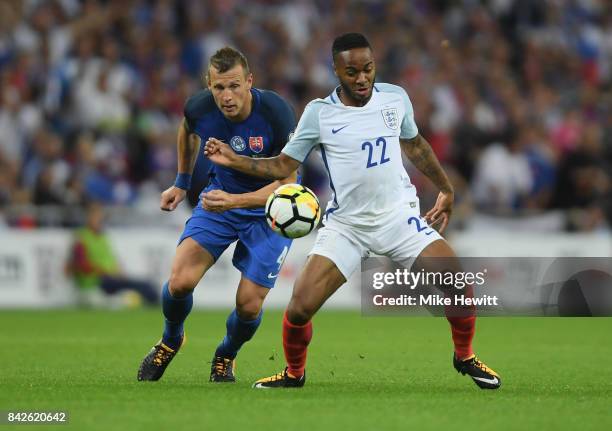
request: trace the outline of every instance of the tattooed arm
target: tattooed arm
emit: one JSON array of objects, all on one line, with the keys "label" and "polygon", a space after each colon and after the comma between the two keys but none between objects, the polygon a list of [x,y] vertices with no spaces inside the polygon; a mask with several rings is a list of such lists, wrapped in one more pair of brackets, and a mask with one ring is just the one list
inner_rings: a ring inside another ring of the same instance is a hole
[{"label": "tattooed arm", "polygon": [[204,149],[205,155],[214,163],[234,169],[249,175],[270,179],[283,179],[291,175],[299,167],[300,162],[290,157],[283,153],[275,157],[254,159],[249,157],[237,155],[230,146],[214,138],[210,138],[206,143]]},{"label": "tattooed arm", "polygon": [[400,144],[404,153],[417,169],[423,173],[428,178],[439,188],[440,192],[435,205],[424,217],[433,225],[441,222],[439,231],[442,233],[448,224],[451,213],[454,200],[454,189],[427,140],[418,133],[413,139],[400,139]]},{"label": "tattooed arm", "polygon": [[453,193],[453,188],[446,174],[440,164],[429,143],[419,134],[412,139],[401,139],[400,143],[404,153],[417,169],[430,179],[443,193]]}]

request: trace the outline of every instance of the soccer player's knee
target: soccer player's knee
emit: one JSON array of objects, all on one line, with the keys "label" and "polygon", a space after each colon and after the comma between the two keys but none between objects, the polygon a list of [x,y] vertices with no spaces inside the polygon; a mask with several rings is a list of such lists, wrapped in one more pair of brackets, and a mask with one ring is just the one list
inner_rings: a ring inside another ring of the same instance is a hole
[{"label": "soccer player's knee", "polygon": [[186,296],[193,292],[197,283],[194,283],[190,278],[176,274],[172,274],[169,281],[168,286],[169,291],[172,296],[176,298],[181,298]]},{"label": "soccer player's knee", "polygon": [[304,325],[310,321],[316,310],[311,306],[304,302],[293,298],[290,303],[287,309],[287,317],[290,322],[296,325]]},{"label": "soccer player's knee", "polygon": [[259,298],[245,298],[236,301],[236,311],[239,317],[243,320],[255,320],[259,315],[261,311],[262,304],[262,300]]}]

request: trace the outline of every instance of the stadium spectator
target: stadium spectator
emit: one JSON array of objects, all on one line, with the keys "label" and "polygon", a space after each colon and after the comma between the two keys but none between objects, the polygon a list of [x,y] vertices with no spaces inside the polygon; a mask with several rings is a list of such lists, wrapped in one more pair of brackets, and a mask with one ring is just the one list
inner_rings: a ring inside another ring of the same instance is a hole
[{"label": "stadium spectator", "polygon": [[108,295],[113,295],[122,291],[134,291],[141,295],[147,304],[154,305],[159,304],[159,294],[152,283],[147,281],[129,277],[122,273],[118,260],[110,245],[110,241],[103,229],[104,221],[104,214],[103,207],[98,203],[90,203],[87,209],[87,225],[76,231],[67,267],[68,272],[73,278],[77,287],[80,304],[85,306],[97,305],[98,289]]},{"label": "stadium spectator", "polygon": [[515,139],[508,146],[501,143],[494,143],[488,146],[480,158],[476,167],[473,192],[475,202],[478,207],[484,210],[501,213],[522,206],[533,185],[533,180],[528,158],[522,145],[519,140]]},{"label": "stadium spectator", "polygon": [[559,176],[553,202],[555,206],[571,210],[568,225],[569,230],[590,230],[602,227],[605,222],[606,212],[609,208],[612,190],[610,179],[612,175],[612,165],[602,157],[602,131],[600,125],[592,123],[585,126],[575,149],[567,154],[562,160],[559,170]]}]

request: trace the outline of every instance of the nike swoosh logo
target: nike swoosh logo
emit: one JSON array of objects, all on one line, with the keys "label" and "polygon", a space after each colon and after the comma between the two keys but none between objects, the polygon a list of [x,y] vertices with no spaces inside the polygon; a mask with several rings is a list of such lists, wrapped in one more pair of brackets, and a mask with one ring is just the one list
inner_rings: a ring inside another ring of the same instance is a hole
[{"label": "nike swoosh logo", "polygon": [[335,134],[347,127],[349,126],[348,124],[344,126],[337,129],[332,129],[332,133]]},{"label": "nike swoosh logo", "polygon": [[495,385],[499,383],[499,381],[497,377],[495,377],[491,379],[487,379],[487,378],[471,376],[474,380],[477,380],[486,383],[490,384]]},{"label": "nike swoosh logo", "polygon": [[277,278],[279,274],[278,273],[275,275],[274,275],[270,273],[268,275],[269,280],[270,279]]},{"label": "nike swoosh logo", "polygon": [[433,233],[435,231],[431,230],[433,231],[426,232],[425,235],[429,235]]}]

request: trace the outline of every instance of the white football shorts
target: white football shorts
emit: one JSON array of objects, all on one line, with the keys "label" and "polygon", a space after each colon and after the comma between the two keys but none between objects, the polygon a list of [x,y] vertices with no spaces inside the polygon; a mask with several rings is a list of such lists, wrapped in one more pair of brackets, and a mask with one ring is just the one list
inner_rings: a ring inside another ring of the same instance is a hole
[{"label": "white football shorts", "polygon": [[388,257],[398,262],[405,262],[411,258],[416,258],[428,245],[437,240],[443,239],[439,233],[428,225],[424,218],[420,216],[420,210],[417,202],[413,208],[408,205],[397,210],[397,216],[392,218],[393,221],[381,226],[366,230],[357,228],[335,221],[332,216],[324,223],[324,227],[319,229],[315,243],[309,254],[317,254],[328,258],[332,260],[347,280],[360,265],[362,258],[368,257],[371,253]]}]

